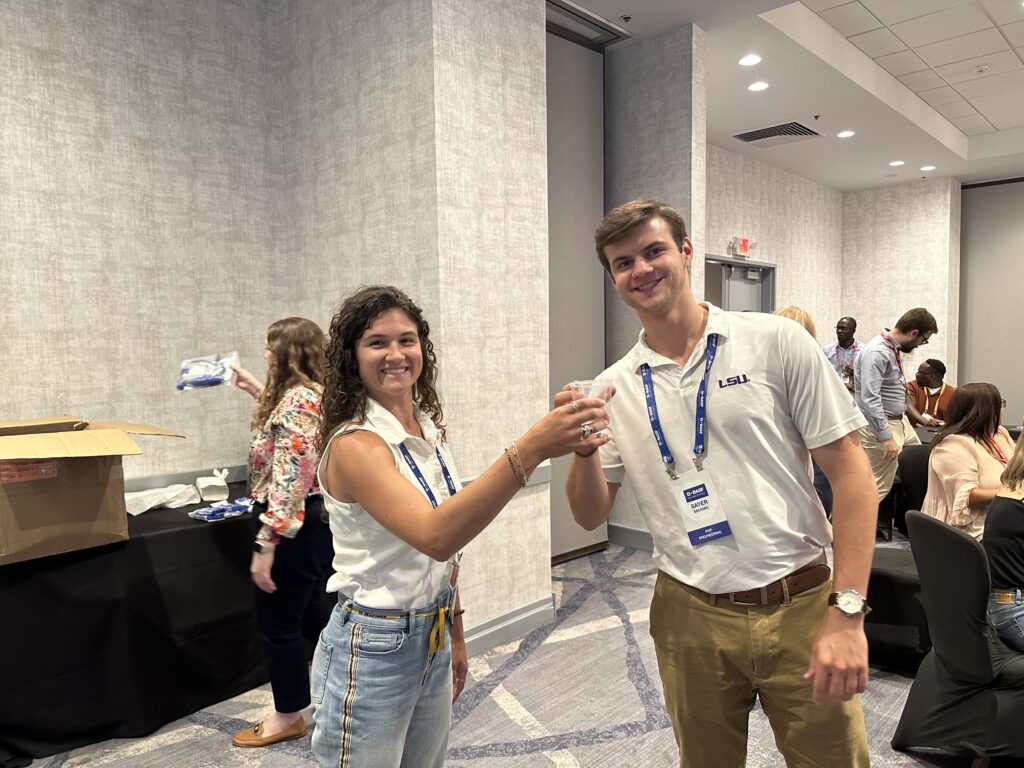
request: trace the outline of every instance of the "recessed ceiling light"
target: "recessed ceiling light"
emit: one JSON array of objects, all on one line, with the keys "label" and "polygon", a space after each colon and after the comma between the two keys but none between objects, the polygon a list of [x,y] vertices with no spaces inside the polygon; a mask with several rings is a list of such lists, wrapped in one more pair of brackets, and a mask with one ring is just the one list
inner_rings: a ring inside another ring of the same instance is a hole
[{"label": "recessed ceiling light", "polygon": [[851,130],[843,130],[836,134],[837,137],[843,139],[853,137],[855,134],[855,132]]},{"label": "recessed ceiling light", "polygon": [[761,58],[758,54],[750,53],[741,58],[738,63],[742,66],[752,66],[757,64],[761,62]]},{"label": "recessed ceiling light", "polygon": [[905,164],[904,161],[900,160],[896,160],[889,163],[889,166],[893,167],[897,167],[901,166]]},{"label": "recessed ceiling light", "polygon": [[932,165],[925,165],[920,168],[920,171],[927,172],[932,171],[936,169],[936,166]]},{"label": "recessed ceiling light", "polygon": [[756,81],[748,86],[748,90],[756,92],[765,90],[769,87],[768,83],[763,81]]}]

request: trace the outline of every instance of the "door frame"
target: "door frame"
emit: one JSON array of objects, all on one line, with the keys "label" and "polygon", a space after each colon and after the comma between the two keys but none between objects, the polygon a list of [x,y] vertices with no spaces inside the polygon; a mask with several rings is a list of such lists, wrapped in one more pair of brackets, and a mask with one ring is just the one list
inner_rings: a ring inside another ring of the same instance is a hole
[{"label": "door frame", "polygon": [[[705,253],[705,281],[707,277],[707,263],[713,263],[732,268],[757,268],[766,273],[761,282],[761,312],[770,313],[775,310],[775,297],[776,265],[747,259],[716,255]],[[724,272],[721,292],[723,308],[728,308],[729,292],[729,282]]]}]

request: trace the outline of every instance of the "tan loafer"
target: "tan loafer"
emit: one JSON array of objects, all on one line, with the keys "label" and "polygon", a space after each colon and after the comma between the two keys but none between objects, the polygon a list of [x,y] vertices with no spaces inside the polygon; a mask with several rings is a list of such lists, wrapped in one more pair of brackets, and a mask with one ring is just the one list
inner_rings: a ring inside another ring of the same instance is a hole
[{"label": "tan loafer", "polygon": [[240,747],[264,747],[277,743],[302,738],[307,734],[307,726],[303,718],[300,718],[291,725],[279,732],[268,736],[263,735],[263,723],[261,722],[252,727],[246,728],[239,731],[232,737],[232,745]]}]

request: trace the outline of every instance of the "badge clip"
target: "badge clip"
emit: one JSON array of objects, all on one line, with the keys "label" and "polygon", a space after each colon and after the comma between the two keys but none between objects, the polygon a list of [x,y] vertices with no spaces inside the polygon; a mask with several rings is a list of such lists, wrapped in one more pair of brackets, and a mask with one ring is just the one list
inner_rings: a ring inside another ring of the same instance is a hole
[{"label": "badge clip", "polygon": [[695,455],[693,459],[693,463],[697,471],[703,471],[703,464],[702,459],[700,455]]},{"label": "badge clip", "polygon": [[677,480],[679,476],[676,470],[674,462],[669,462],[671,463],[666,463],[665,468],[667,473],[671,480]]}]

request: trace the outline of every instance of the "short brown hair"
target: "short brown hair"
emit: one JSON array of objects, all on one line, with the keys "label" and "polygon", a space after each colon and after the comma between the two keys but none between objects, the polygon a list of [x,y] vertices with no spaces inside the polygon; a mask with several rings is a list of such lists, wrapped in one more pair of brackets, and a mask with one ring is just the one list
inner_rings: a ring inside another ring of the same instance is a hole
[{"label": "short brown hair", "polygon": [[895,327],[897,331],[904,333],[908,333],[915,330],[922,334],[927,332],[936,333],[938,332],[937,324],[935,318],[927,309],[919,307],[906,311],[897,322]]},{"label": "short brown hair", "polygon": [[681,250],[687,234],[684,218],[673,208],[666,204],[652,200],[633,200],[617,207],[607,214],[595,232],[595,244],[598,258],[605,270],[611,274],[610,264],[603,248],[622,241],[637,227],[656,217],[665,221],[669,226],[675,244]]}]

